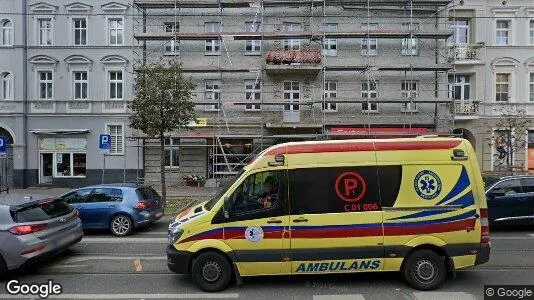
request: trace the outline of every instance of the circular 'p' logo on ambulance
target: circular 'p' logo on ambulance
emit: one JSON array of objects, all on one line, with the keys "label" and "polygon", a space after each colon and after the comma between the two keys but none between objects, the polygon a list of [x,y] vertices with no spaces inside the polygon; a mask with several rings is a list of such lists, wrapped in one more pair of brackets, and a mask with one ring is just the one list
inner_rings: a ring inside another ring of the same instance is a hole
[{"label": "circular 'p' logo on ambulance", "polygon": [[427,200],[431,200],[436,198],[440,194],[442,187],[442,183],[440,177],[435,173],[429,170],[424,170],[419,172],[416,176],[414,180],[414,187],[417,194],[422,198]]},{"label": "circular 'p' logo on ambulance", "polygon": [[335,183],[335,190],[338,197],[347,202],[357,202],[363,198],[367,190],[367,186],[365,181],[361,175],[355,172],[345,172],[338,176]]}]

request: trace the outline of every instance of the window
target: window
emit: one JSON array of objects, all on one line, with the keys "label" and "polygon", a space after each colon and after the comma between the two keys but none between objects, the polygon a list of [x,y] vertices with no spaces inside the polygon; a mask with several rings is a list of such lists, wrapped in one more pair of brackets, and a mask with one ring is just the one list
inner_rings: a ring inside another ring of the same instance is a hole
[{"label": "window", "polygon": [[[337,82],[333,81],[327,81],[325,82],[325,86],[324,97],[325,101],[332,100],[336,100],[337,96]],[[337,103],[331,103],[333,102],[329,103],[323,103],[323,110],[329,112],[337,112]]]},{"label": "window", "polygon": [[[407,81],[402,81],[401,84],[401,97],[413,100],[413,99],[417,98],[418,94],[418,82],[416,81],[411,80]],[[406,112],[410,112],[417,111],[417,104],[413,102],[408,102],[406,103],[402,103],[401,110],[402,111]]]},{"label": "window", "polygon": [[49,100],[53,98],[53,75],[52,71],[40,71],[38,72],[39,84],[39,100]]},{"label": "window", "polygon": [[14,43],[13,34],[14,30],[13,28],[13,24],[11,21],[7,20],[2,23],[2,46],[12,46]]},{"label": "window", "polygon": [[81,203],[86,203],[90,194],[93,189],[89,188],[86,189],[82,189],[74,191],[63,196],[61,199],[70,204]]},{"label": "window", "polygon": [[[298,81],[287,81],[283,83],[283,88],[284,100],[289,103],[294,102],[299,102],[301,98],[300,95],[300,82]],[[284,104],[284,110],[287,111],[299,111],[300,107],[297,105],[286,104],[285,106]]]},{"label": "window", "polygon": [[108,77],[109,99],[112,100],[119,100],[123,99],[123,75],[122,71],[108,71]]},{"label": "window", "polygon": [[361,84],[361,88],[362,92],[361,94],[362,98],[367,99],[368,101],[363,103],[362,104],[362,111],[369,112],[377,112],[378,110],[378,103],[375,101],[369,101],[369,98],[370,99],[376,99],[378,96],[377,82],[373,81],[368,81],[370,82],[362,82]]},{"label": "window", "polygon": [[86,153],[57,153],[55,158],[56,162],[56,177],[85,177],[86,173]]},{"label": "window", "polygon": [[[211,55],[217,54],[215,55],[220,54],[220,42],[219,38],[214,40],[206,40],[205,43],[205,54],[213,54]],[[220,32],[220,27],[221,29],[220,23],[216,22],[206,22],[205,25],[205,32],[208,33]]]},{"label": "window", "polygon": [[216,80],[206,80],[205,83],[205,87],[204,98],[205,100],[213,102],[208,105],[204,106],[206,110],[218,110],[219,108],[220,96],[220,90],[221,86],[220,81]]},{"label": "window", "polygon": [[123,45],[124,26],[122,18],[110,18],[112,19],[108,19],[108,37],[109,45]]},{"label": "window", "polygon": [[[285,39],[284,41],[283,39],[283,44],[284,50],[300,50],[300,39]],[[301,31],[301,24],[299,23],[292,23],[286,22],[283,24],[284,32],[296,32]]]},{"label": "window", "polygon": [[497,20],[496,23],[496,44],[499,45],[509,45],[510,43],[510,20]]},{"label": "window", "polygon": [[71,207],[62,200],[53,200],[51,201],[44,201],[40,203],[36,203],[28,206],[24,206],[21,208],[13,212],[13,220],[18,223],[35,222],[41,222],[46,221],[70,214],[74,209]]},{"label": "window", "polygon": [[525,193],[534,193],[534,179],[532,178],[522,178],[521,181],[522,191]]},{"label": "window", "polygon": [[52,41],[53,37],[52,35],[53,31],[52,26],[52,19],[50,18],[39,18],[38,21],[38,33],[39,35],[38,40],[38,44],[41,45],[52,45]]},{"label": "window", "polygon": [[74,42],[74,45],[87,45],[87,21],[85,18],[81,19],[75,18],[77,19],[73,19]]},{"label": "window", "polygon": [[453,35],[448,38],[447,41],[450,44],[469,44],[469,20],[454,20],[452,26],[451,24],[451,28],[453,31]]},{"label": "window", "polygon": [[[261,81],[259,80],[246,80],[245,83],[245,97],[247,102],[253,102],[260,103],[261,101]],[[260,110],[262,105],[258,104],[249,104],[247,103],[245,107],[246,110]]]},{"label": "window", "polygon": [[[288,171],[289,191],[291,198],[290,214],[294,215],[309,214],[320,214],[350,212],[377,211],[381,210],[379,193],[382,189],[378,186],[377,171],[377,167],[368,166],[370,167],[339,167],[292,169]],[[343,184],[338,182],[338,178],[345,178],[349,179]],[[385,181],[383,185],[392,185],[397,186],[397,183]],[[363,191],[364,186],[360,181],[366,182],[366,191]],[[356,201],[353,200],[359,195],[363,195]],[[359,177],[349,174],[357,173]]]},{"label": "window", "polygon": [[496,76],[496,101],[502,102],[507,101],[509,100],[509,96],[510,74],[506,73],[497,73]]},{"label": "window", "polygon": [[530,72],[532,73],[529,73],[529,101],[534,101],[534,72]]},{"label": "window", "polygon": [[75,71],[74,73],[73,71],[74,93],[74,99],[77,100],[87,100],[88,98],[88,77],[87,79],[88,73],[85,71]]},{"label": "window", "polygon": [[13,81],[13,75],[10,73],[4,73],[2,76],[2,100],[13,100],[13,88],[14,90]]},{"label": "window", "polygon": [[[373,56],[377,55],[377,48],[378,40],[377,38],[373,38],[367,37],[368,38],[363,38],[361,42],[361,55],[366,56]],[[362,30],[377,30],[378,28],[378,24],[374,23],[363,23],[361,27]]]},{"label": "window", "polygon": [[165,152],[164,163],[166,167],[178,167],[179,165],[179,151],[180,139],[176,138],[168,138],[164,140],[165,146]]},{"label": "window", "polygon": [[530,45],[534,45],[534,20],[530,20],[529,23],[529,39]]},{"label": "window", "polygon": [[[269,171],[253,174],[248,176],[229,198],[229,214],[232,219],[243,217],[247,219],[279,216],[283,214],[283,207],[281,203],[283,187],[281,186],[283,177],[281,171]],[[262,216],[255,215],[259,213]]]},{"label": "window", "polygon": [[[323,48],[325,56],[337,56],[337,39],[326,38],[324,41]],[[334,32],[338,31],[338,24],[336,23],[327,23],[323,24],[323,30],[326,32]]]},{"label": "window", "polygon": [[113,188],[98,188],[93,191],[93,192],[90,197],[90,198],[89,202],[121,202],[123,198],[122,190],[121,189]]},{"label": "window", "polygon": [[521,183],[519,179],[509,179],[511,180],[506,180],[498,184],[492,189],[492,193],[490,194],[497,193],[501,193],[505,195],[523,193],[522,187]]},{"label": "window", "polygon": [[109,153],[112,154],[123,154],[124,150],[123,149],[124,136],[123,131],[123,126],[121,125],[107,125],[107,130],[111,137],[111,148]]},{"label": "window", "polygon": [[470,100],[470,75],[449,75],[448,80],[449,78],[449,97],[455,100]]},{"label": "window", "polygon": [[[418,39],[414,37],[409,37],[411,38],[406,38],[402,39],[402,55],[412,56],[417,55],[418,55]],[[417,23],[404,23],[403,26],[412,33],[419,30],[419,24]]]},{"label": "window", "polygon": [[[165,42],[165,50],[166,54],[171,54],[171,55],[175,54],[179,52],[179,41],[178,41],[175,36],[172,40],[168,41]],[[177,23],[166,23],[164,24],[165,32],[170,33],[177,33],[179,30],[179,24]]]},{"label": "window", "polygon": [[[245,54],[261,54],[261,40],[247,40],[245,43]],[[245,32],[260,32],[261,24],[260,22],[245,22]]]}]

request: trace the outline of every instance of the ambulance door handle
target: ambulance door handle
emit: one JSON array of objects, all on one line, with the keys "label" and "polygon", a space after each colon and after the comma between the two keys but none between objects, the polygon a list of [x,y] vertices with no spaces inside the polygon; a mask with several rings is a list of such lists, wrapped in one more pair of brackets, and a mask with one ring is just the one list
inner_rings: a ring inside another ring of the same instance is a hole
[{"label": "ambulance door handle", "polygon": [[297,223],[302,222],[306,222],[309,220],[303,217],[299,217],[299,218],[293,220],[293,222]]},{"label": "ambulance door handle", "polygon": [[278,224],[283,222],[280,220],[274,219],[270,219],[266,222],[269,224]]}]

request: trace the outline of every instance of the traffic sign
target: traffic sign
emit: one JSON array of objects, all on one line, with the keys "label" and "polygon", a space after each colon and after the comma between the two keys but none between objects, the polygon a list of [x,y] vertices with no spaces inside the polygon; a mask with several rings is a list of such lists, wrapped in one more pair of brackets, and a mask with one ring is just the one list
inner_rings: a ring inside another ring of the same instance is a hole
[{"label": "traffic sign", "polygon": [[110,150],[111,148],[111,136],[108,134],[100,134],[99,141],[99,150],[106,151]]},{"label": "traffic sign", "polygon": [[0,136],[0,158],[5,158],[7,154],[7,138],[4,136]]}]

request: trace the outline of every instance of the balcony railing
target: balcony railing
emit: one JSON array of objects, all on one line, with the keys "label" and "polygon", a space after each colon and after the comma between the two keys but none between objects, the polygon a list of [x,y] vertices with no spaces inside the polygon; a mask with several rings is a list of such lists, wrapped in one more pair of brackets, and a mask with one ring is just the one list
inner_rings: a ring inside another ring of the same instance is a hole
[{"label": "balcony railing", "polygon": [[283,64],[287,65],[296,64],[320,64],[322,55],[320,50],[269,50],[266,54],[266,62],[269,64]]},{"label": "balcony railing", "polygon": [[477,53],[477,49],[481,47],[477,45],[454,45],[450,47],[449,52],[449,61],[451,62],[456,61],[477,60],[478,58]]},{"label": "balcony railing", "polygon": [[455,100],[454,103],[454,113],[455,115],[460,117],[465,116],[478,116],[479,110],[479,101],[473,100]]}]

